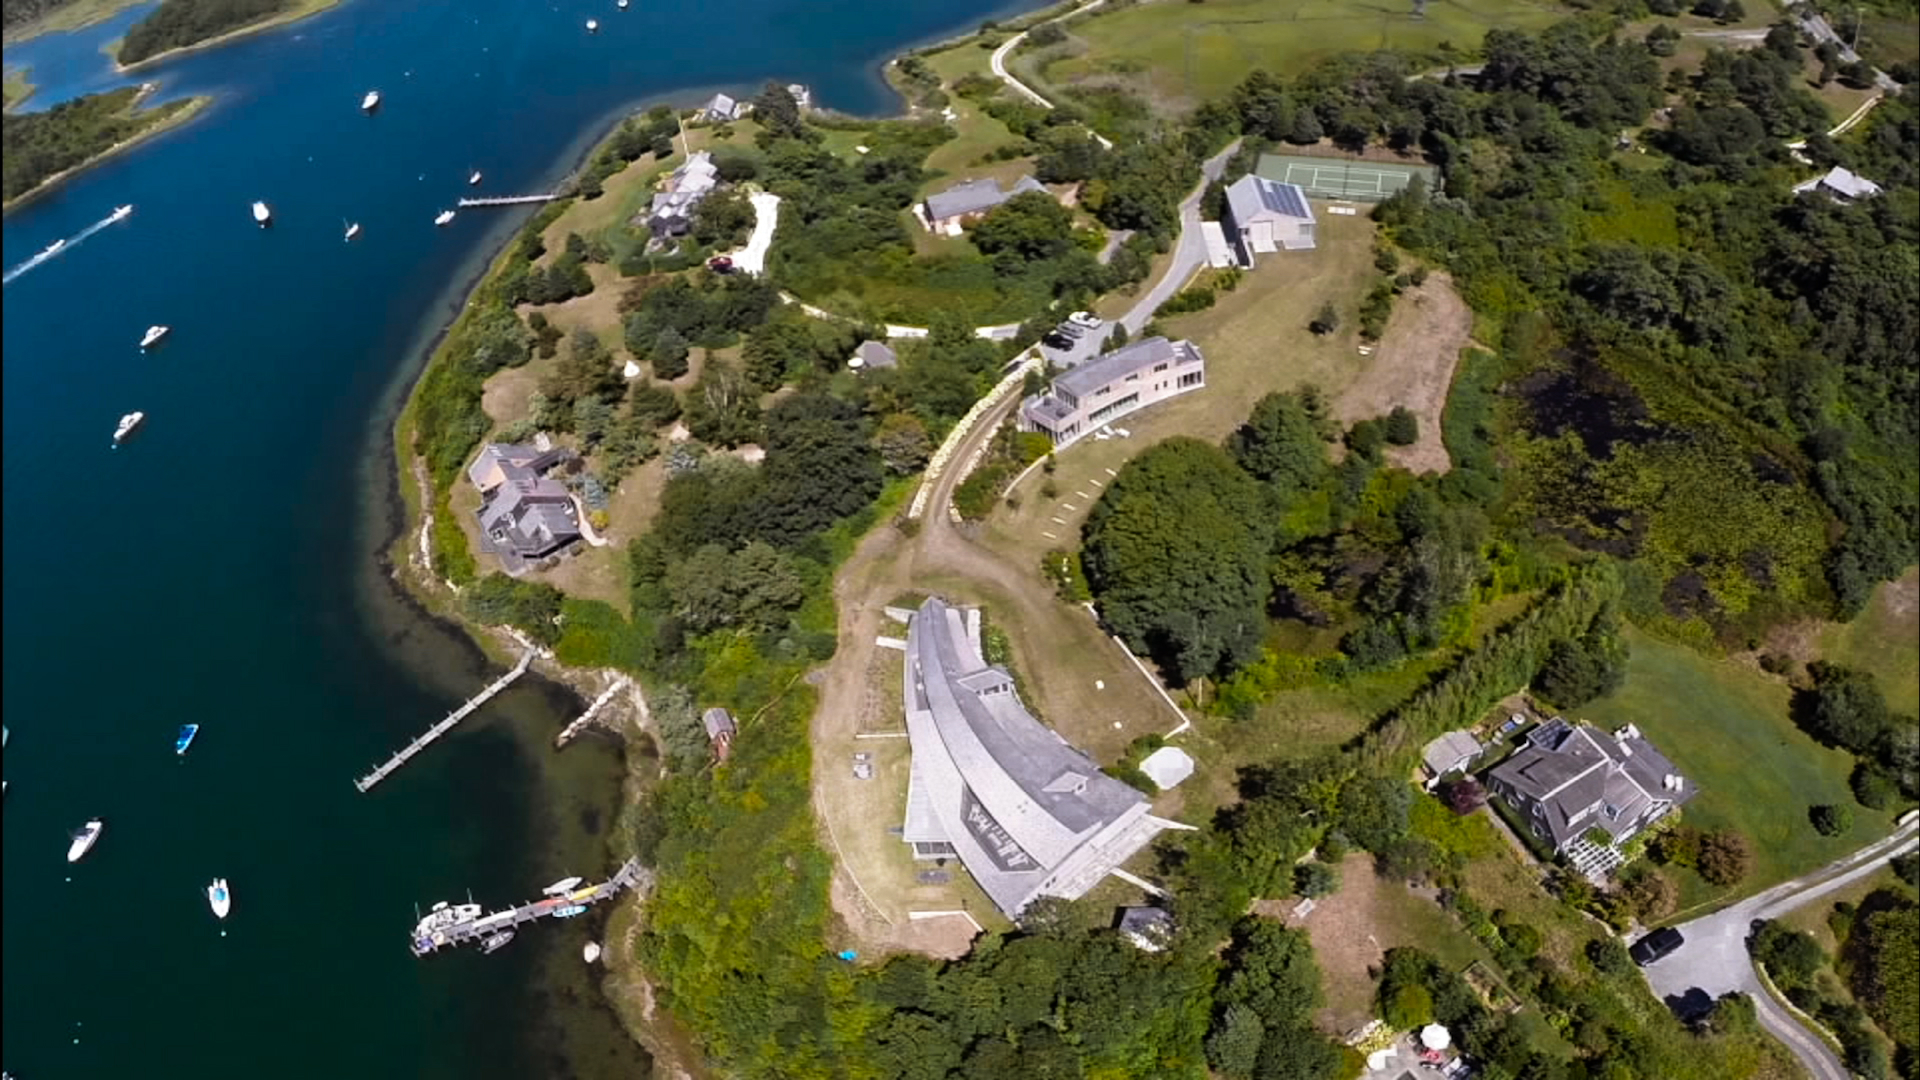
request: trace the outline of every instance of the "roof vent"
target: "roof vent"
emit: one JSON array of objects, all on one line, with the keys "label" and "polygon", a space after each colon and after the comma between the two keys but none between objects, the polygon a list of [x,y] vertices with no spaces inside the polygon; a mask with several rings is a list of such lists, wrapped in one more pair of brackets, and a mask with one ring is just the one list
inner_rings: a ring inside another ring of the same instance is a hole
[{"label": "roof vent", "polygon": [[1080,794],[1085,791],[1087,784],[1087,779],[1084,775],[1071,771],[1065,771],[1048,783],[1043,789],[1048,794]]}]

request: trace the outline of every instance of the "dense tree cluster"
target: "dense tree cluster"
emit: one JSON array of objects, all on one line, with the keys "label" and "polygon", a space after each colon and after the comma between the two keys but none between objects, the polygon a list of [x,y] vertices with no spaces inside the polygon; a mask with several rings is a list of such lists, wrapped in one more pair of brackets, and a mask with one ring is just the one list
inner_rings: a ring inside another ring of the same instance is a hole
[{"label": "dense tree cluster", "polygon": [[171,49],[186,47],[292,9],[294,0],[164,0],[159,7],[127,31],[116,58],[121,64],[132,64]]},{"label": "dense tree cluster", "polygon": [[1852,782],[1857,799],[1872,809],[1886,809],[1896,796],[1920,798],[1920,720],[1890,713],[1878,684],[1865,672],[1817,660],[1807,667],[1811,686],[1796,693],[1792,709],[1797,723],[1822,743],[1852,752],[1858,761]]},{"label": "dense tree cluster", "polygon": [[133,108],[140,92],[132,86],[76,98],[42,111],[26,113],[7,112],[0,120],[0,174],[4,198],[8,200],[29,191],[54,174],[76,167],[190,105],[188,101],[174,101],[143,112]]}]

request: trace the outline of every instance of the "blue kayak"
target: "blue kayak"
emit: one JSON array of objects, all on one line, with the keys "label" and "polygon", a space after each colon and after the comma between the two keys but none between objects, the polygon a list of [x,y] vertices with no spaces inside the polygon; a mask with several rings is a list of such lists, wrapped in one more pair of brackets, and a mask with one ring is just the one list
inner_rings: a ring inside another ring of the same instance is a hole
[{"label": "blue kayak", "polygon": [[180,727],[176,740],[176,754],[184,755],[196,736],[199,729],[199,724],[187,724]]}]

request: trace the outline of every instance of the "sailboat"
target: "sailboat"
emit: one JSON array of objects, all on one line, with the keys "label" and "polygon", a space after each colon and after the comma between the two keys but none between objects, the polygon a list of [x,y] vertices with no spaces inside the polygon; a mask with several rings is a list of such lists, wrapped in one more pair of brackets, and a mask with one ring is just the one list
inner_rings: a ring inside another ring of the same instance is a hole
[{"label": "sailboat", "polygon": [[344,240],[351,241],[358,235],[361,230],[360,224],[356,222],[354,223],[349,223],[345,231]]}]

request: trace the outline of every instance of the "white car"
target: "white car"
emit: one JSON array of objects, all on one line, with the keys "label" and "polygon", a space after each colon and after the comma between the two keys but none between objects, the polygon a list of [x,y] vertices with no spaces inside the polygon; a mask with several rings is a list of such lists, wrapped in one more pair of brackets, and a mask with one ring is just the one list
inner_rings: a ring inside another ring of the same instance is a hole
[{"label": "white car", "polygon": [[1084,311],[1078,311],[1069,315],[1067,321],[1072,324],[1090,330],[1099,329],[1103,324],[1103,320]]}]

